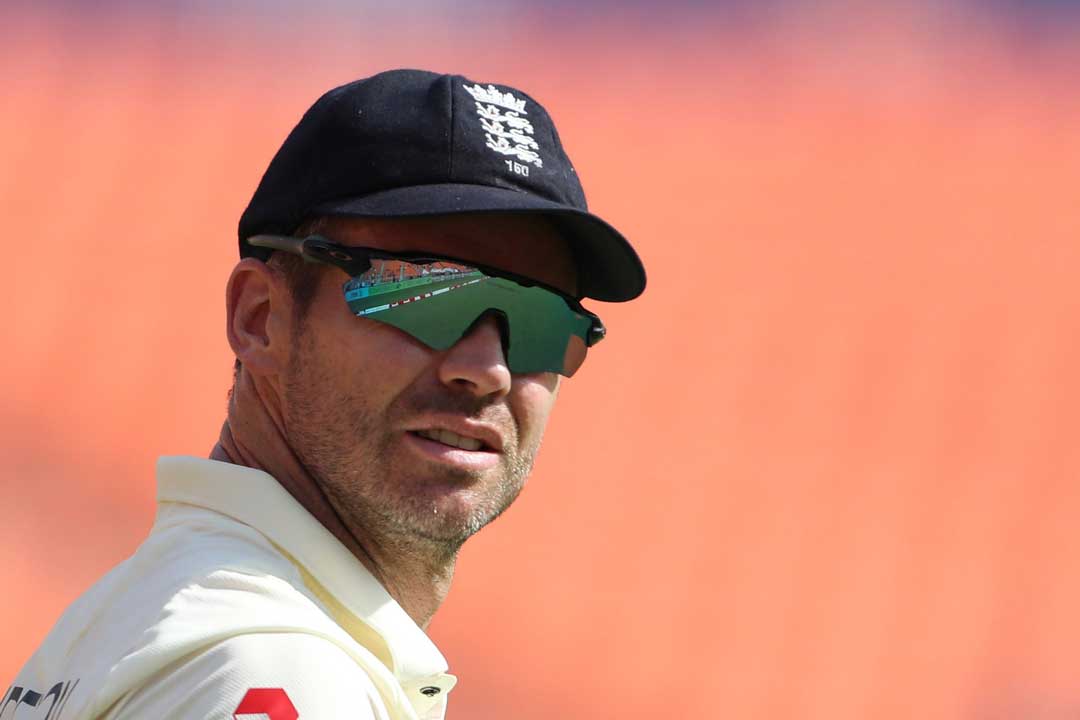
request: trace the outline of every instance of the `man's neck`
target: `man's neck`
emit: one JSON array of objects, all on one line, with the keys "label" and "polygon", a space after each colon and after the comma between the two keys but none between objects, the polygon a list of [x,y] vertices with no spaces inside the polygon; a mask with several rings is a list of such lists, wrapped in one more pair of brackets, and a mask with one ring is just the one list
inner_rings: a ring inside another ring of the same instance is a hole
[{"label": "man's neck", "polygon": [[365,528],[353,526],[338,510],[334,503],[290,448],[278,423],[261,403],[246,403],[245,416],[244,422],[237,422],[235,410],[238,399],[234,397],[230,405],[229,417],[223,425],[219,440],[210,453],[211,459],[262,470],[274,477],[291,495],[338,539],[372,574],[420,627],[426,627],[448,593],[455,568],[456,554],[447,554],[444,549],[397,536],[382,539],[371,536]]}]

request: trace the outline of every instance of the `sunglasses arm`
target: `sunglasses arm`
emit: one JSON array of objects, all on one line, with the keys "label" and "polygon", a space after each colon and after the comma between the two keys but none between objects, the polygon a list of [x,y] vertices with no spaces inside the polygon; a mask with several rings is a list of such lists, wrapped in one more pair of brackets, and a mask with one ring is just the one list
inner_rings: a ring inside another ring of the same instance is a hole
[{"label": "sunglasses arm", "polygon": [[596,344],[605,338],[606,334],[606,328],[598,317],[586,311],[592,322],[590,327],[587,332],[586,342],[586,346],[590,347]]},{"label": "sunglasses arm", "polygon": [[368,269],[370,264],[366,254],[336,244],[319,235],[313,235],[303,238],[287,236],[263,234],[249,237],[246,242],[252,246],[287,252],[301,256],[305,261],[332,265],[340,268],[350,275],[356,275]]},{"label": "sunglasses arm", "polygon": [[249,245],[257,247],[288,252],[293,254],[300,255],[304,254],[303,249],[304,239],[286,236],[261,234],[249,237],[246,241]]}]

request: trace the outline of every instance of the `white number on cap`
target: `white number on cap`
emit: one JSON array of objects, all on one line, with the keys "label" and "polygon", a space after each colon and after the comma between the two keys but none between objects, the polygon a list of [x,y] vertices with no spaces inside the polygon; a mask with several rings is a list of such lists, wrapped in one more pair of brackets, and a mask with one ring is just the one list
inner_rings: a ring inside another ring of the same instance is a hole
[{"label": "white number on cap", "polygon": [[504,161],[512,172],[527,177],[529,176],[529,166],[510,160],[506,160]]}]

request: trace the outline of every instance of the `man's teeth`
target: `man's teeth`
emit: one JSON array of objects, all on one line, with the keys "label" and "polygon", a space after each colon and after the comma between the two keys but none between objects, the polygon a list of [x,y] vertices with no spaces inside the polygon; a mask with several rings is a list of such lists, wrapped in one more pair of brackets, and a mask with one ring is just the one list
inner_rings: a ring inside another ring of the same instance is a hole
[{"label": "man's teeth", "polygon": [[482,442],[476,439],[461,436],[444,429],[439,430],[417,430],[416,433],[421,436],[431,440],[462,449],[473,451],[478,450],[483,446]]}]

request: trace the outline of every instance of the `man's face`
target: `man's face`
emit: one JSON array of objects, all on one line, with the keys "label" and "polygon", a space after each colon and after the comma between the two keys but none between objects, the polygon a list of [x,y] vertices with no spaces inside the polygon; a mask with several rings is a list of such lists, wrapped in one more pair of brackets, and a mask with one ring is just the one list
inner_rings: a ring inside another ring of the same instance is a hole
[{"label": "man's face", "polygon": [[[282,392],[284,430],[292,449],[322,487],[343,521],[379,542],[422,539],[453,549],[500,513],[518,496],[531,467],[558,390],[559,378],[555,373],[510,374],[495,318],[485,318],[451,348],[436,352],[394,327],[352,315],[344,301],[342,285],[349,278],[340,270],[328,267],[321,272],[317,292],[303,319],[295,326]],[[361,221],[335,218],[318,232],[339,243],[391,251],[419,251],[461,258],[534,278],[573,294],[577,284],[571,252],[552,227],[540,218],[517,216],[462,216],[433,219]]]}]

